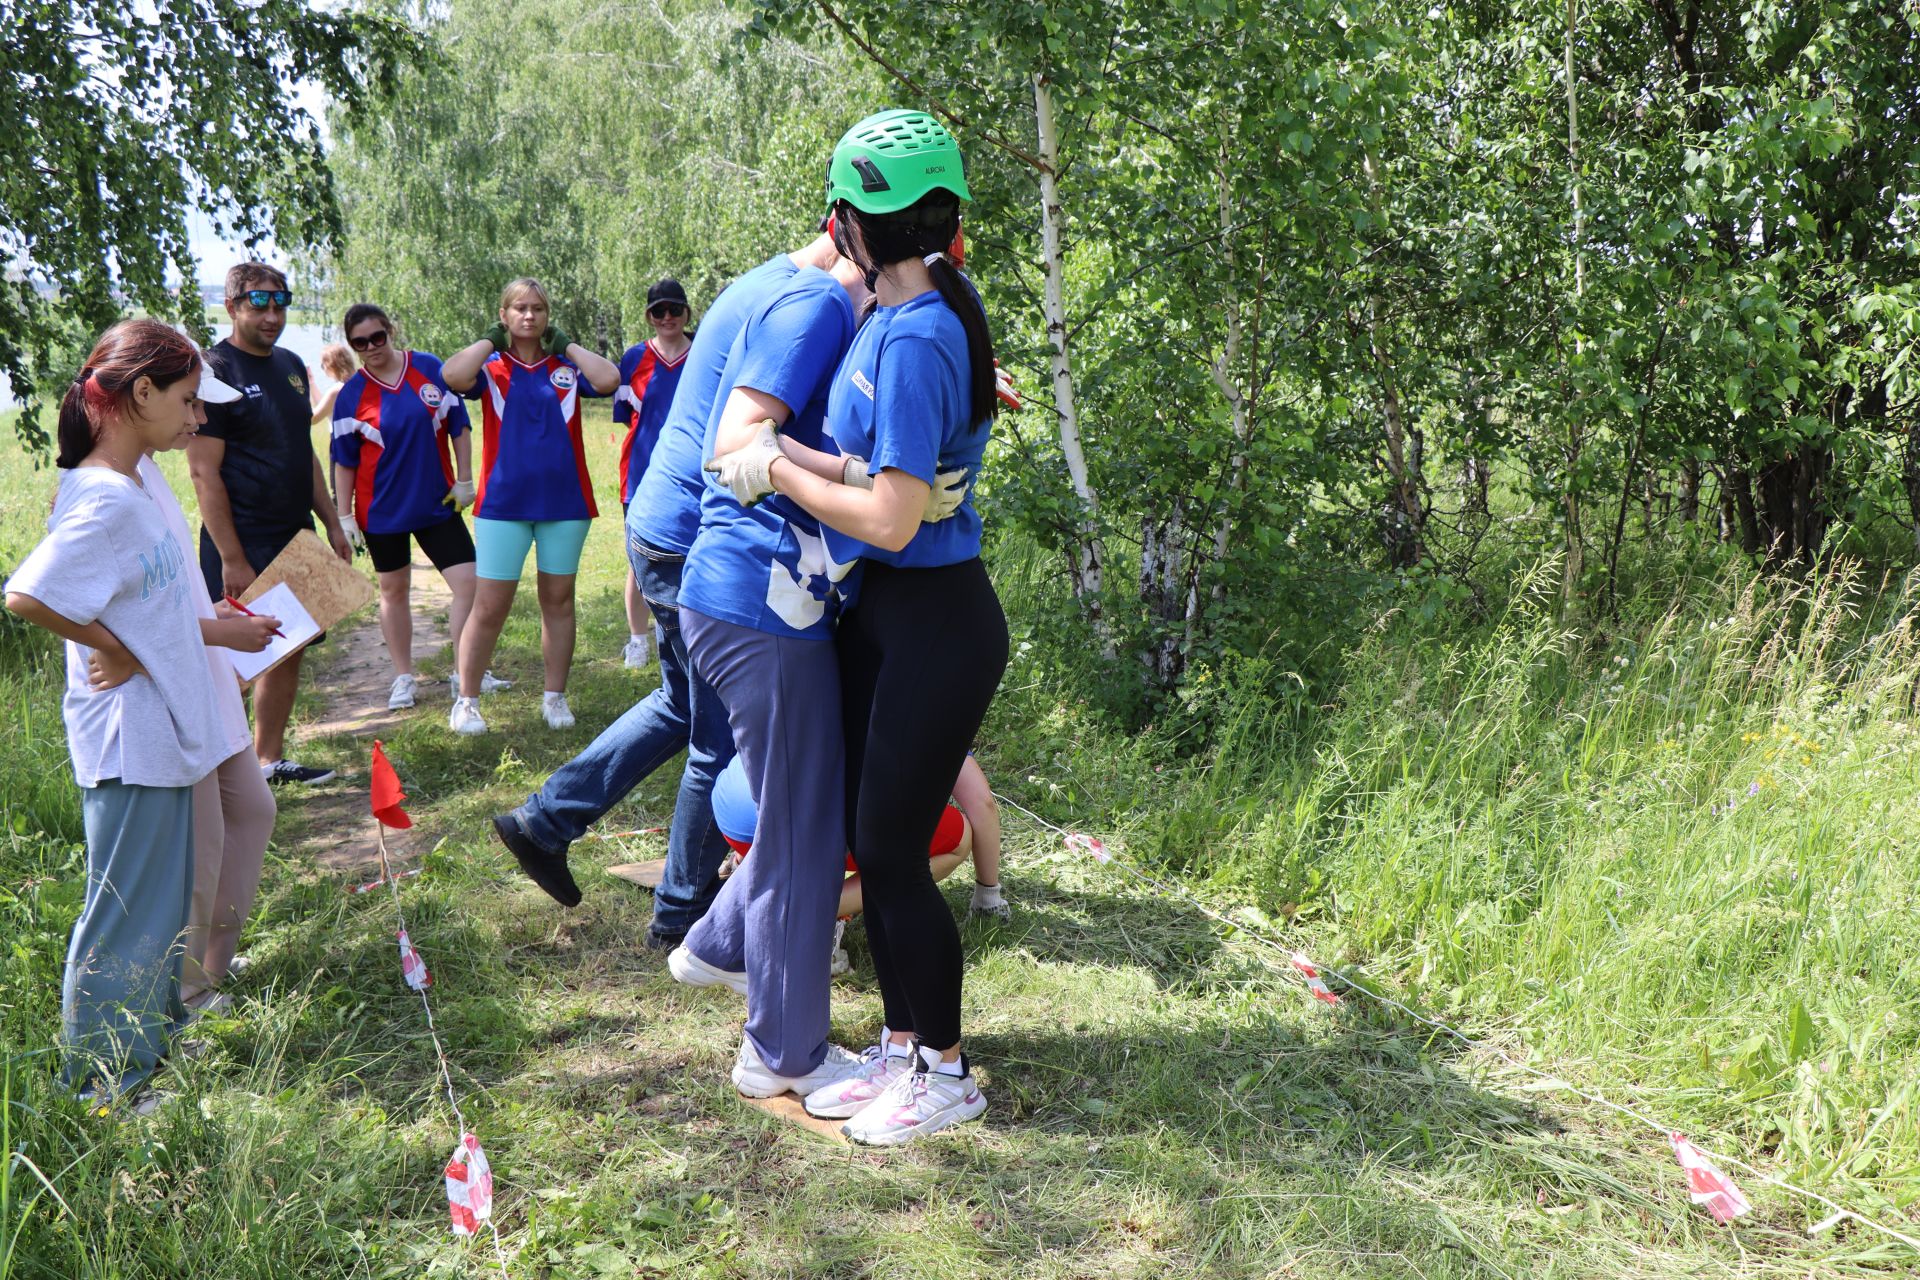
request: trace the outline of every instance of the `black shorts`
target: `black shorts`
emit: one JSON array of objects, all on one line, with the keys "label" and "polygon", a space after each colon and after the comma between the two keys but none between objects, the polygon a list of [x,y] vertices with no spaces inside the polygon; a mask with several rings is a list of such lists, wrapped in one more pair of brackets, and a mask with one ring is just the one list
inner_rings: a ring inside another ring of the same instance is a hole
[{"label": "black shorts", "polygon": [[[310,524],[280,531],[236,530],[248,564],[257,574],[267,567],[303,528],[312,530]],[[200,538],[200,561],[210,598],[217,603],[224,597],[224,583],[220,554],[209,533],[203,525]],[[321,644],[327,637],[323,630],[310,644]]]},{"label": "black shorts", "polygon": [[443,573],[449,568],[474,563],[476,558],[473,541],[464,520],[455,515],[439,523],[409,532],[385,533],[366,532],[364,536],[373,567],[379,573],[387,573],[408,567],[412,557],[409,539],[418,544],[435,568]]}]

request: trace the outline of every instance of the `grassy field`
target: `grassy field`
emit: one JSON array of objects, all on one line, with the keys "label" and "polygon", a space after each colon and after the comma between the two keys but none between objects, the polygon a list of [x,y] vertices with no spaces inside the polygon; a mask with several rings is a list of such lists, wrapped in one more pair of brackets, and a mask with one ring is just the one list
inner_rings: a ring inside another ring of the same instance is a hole
[{"label": "grassy field", "polygon": [[[1242,932],[1063,847],[1055,832],[1008,812],[1009,923],[967,922],[967,1028],[993,1108],[966,1132],[886,1154],[846,1150],[745,1107],[726,1083],[740,1015],[732,996],[678,987],[640,943],[648,899],[593,867],[660,853],[658,837],[579,845],[585,903],[565,913],[525,883],[484,828],[651,683],[620,668],[620,539],[606,518],[589,541],[574,692],[579,729],[555,735],[539,723],[537,633],[530,599],[507,630],[496,671],[526,682],[487,703],[491,736],[455,740],[433,696],[388,741],[430,852],[403,892],[465,1108],[494,1161],[510,1275],[518,1277],[819,1276],[1617,1277],[1909,1275],[1920,1258],[1849,1223],[1808,1238],[1824,1214],[1748,1177],[1755,1214],[1726,1230],[1692,1207],[1663,1139],[1350,995],[1336,1010],[1312,1002],[1257,931],[1375,974],[1384,987],[1536,1066],[1649,1110],[1767,1169],[1914,1230],[1920,1183],[1915,813],[1914,650],[1899,591],[1846,580],[1776,591],[1734,574],[1690,583],[1603,635],[1567,635],[1526,589],[1495,622],[1445,637],[1387,618],[1354,645],[1345,685],[1297,711],[1263,697],[1276,675],[1251,662],[1196,680],[1191,717],[1212,739],[1196,753],[1169,731],[1123,736],[1091,719],[1066,678],[1074,655],[1029,649],[1009,674],[979,752],[1000,791],[1248,921]],[[208,1053],[166,1072],[167,1103],[150,1119],[89,1120],[45,1078],[65,933],[79,902],[78,802],[64,764],[52,647],[0,622],[0,918],[0,1026],[9,1065],[0,1117],[0,1277],[497,1277],[490,1249],[450,1238],[440,1173],[455,1137],[416,1000],[400,984],[386,897],[348,897],[314,862],[335,835],[313,797],[286,796],[234,1017],[210,1027]],[[52,479],[0,460],[0,564],[30,545]],[[880,1007],[857,926],[854,975],[835,984],[835,1033],[856,1046],[875,1033]],[[1016,619],[1045,592],[1043,562],[1002,547],[994,571]],[[364,788],[366,742],[338,737],[305,742],[302,757],[342,768],[334,795]],[[656,825],[672,803],[669,770],[607,819],[613,831]],[[614,453],[599,422],[589,435],[604,496]]]}]

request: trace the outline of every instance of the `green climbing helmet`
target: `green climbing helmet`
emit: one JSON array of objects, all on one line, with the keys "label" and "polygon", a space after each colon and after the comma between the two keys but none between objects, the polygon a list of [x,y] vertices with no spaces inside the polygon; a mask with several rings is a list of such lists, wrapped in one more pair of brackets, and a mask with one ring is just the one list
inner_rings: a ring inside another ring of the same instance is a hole
[{"label": "green climbing helmet", "polygon": [[841,199],[865,213],[886,214],[908,208],[933,190],[947,190],[962,199],[970,199],[958,144],[946,127],[924,110],[896,109],[875,114],[853,125],[839,141],[831,156],[827,185],[827,203],[830,210]]}]

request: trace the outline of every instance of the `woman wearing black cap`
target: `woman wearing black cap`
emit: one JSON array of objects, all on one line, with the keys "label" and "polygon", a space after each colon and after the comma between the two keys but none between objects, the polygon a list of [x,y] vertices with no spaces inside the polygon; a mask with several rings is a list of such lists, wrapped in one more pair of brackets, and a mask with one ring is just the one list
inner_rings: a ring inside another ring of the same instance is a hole
[{"label": "woman wearing black cap", "polygon": [[[667,415],[691,341],[686,331],[689,309],[686,294],[676,279],[664,278],[648,289],[646,314],[655,336],[626,350],[620,362],[620,383],[614,407],[615,424],[629,427],[621,448],[619,468],[623,514],[633,499]],[[651,660],[648,607],[630,570],[625,589],[625,604],[630,633],[624,652],[625,667],[642,668]]]}]

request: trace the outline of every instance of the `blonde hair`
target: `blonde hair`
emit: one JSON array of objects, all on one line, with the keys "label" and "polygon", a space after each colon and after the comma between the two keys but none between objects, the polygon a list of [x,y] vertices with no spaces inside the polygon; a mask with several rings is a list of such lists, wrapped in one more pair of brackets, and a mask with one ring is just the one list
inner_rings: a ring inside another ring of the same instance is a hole
[{"label": "blonde hair", "polygon": [[535,294],[551,313],[552,305],[548,292],[539,281],[530,277],[520,277],[509,283],[502,292],[499,305],[501,310],[505,310],[524,294],[529,293]]},{"label": "blonde hair", "polygon": [[351,377],[356,367],[354,357],[350,349],[345,344],[333,343],[325,346],[320,353],[319,359],[322,370],[329,376],[343,382]]}]

